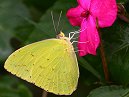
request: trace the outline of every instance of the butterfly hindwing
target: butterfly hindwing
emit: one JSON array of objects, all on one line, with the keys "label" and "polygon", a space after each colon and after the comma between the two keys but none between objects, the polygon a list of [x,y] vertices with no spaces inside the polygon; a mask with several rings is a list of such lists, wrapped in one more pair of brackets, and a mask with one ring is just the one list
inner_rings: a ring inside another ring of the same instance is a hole
[{"label": "butterfly hindwing", "polygon": [[55,94],[64,95],[70,95],[76,88],[78,80],[79,74],[78,66],[76,56],[72,48],[72,45],[68,42],[64,40],[60,39],[47,39],[49,40],[45,40],[31,44],[19,49],[9,56],[9,57],[5,63],[5,68],[10,72],[27,81],[35,84],[35,85],[44,89]]}]

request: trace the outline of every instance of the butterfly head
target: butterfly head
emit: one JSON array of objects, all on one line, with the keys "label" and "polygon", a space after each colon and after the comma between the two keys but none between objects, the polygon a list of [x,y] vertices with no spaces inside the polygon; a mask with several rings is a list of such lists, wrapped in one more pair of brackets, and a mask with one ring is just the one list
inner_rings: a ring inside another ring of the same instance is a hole
[{"label": "butterfly head", "polygon": [[64,33],[62,32],[60,32],[57,36],[58,39],[61,39],[65,37]]},{"label": "butterfly head", "polygon": [[57,39],[65,40],[66,41],[70,43],[71,43],[69,38],[64,36],[66,35],[62,32],[61,32],[57,35]]}]

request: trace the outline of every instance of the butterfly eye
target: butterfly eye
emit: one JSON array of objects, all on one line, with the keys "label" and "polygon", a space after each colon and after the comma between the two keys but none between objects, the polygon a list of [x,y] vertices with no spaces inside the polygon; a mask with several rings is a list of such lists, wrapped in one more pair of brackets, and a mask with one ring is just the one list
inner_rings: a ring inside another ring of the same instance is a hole
[{"label": "butterfly eye", "polygon": [[63,37],[63,35],[61,34],[58,36]]}]

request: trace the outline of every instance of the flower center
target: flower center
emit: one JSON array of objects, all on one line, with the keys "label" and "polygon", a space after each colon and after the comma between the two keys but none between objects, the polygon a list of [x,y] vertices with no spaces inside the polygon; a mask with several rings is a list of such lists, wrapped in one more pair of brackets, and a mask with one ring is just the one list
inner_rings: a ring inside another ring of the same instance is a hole
[{"label": "flower center", "polygon": [[88,11],[84,11],[81,13],[81,17],[87,18],[89,16],[90,12]]}]

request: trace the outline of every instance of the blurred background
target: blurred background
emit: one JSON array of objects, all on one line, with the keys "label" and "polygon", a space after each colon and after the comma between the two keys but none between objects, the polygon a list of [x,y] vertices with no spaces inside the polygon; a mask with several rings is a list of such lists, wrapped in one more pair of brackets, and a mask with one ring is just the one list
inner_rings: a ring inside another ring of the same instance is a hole
[{"label": "blurred background", "polygon": [[[79,29],[71,26],[68,21],[66,17],[66,13],[69,8],[74,7],[78,4],[77,3],[76,0],[0,0],[0,97],[41,97],[42,95],[43,89],[39,88],[34,85],[27,82],[13,75],[8,72],[3,68],[4,64],[5,61],[10,54],[14,51],[21,47],[34,42],[45,39],[52,38],[56,37],[56,33],[55,33],[51,17],[51,11],[53,11],[54,21],[55,19],[55,24],[57,24],[60,12],[62,11],[62,15],[60,25],[58,29],[59,31],[62,30],[65,34],[67,37],[69,32],[74,31]],[[127,85],[128,87],[129,81],[129,49],[128,51],[129,43],[129,24],[125,22],[120,19],[117,19],[113,26],[109,28],[101,29],[103,33],[103,38],[104,46],[108,63],[109,72],[110,76],[111,83],[115,85]],[[69,97],[86,97],[89,93],[92,90],[100,86],[105,85],[104,74],[103,72],[99,47],[97,51],[97,56],[95,56],[89,55],[84,57],[78,58],[79,65],[80,71],[80,75],[78,87],[76,91],[70,96],[66,96]],[[129,1],[125,0],[119,0],[116,2],[122,2],[125,7],[127,14],[129,11]],[[48,97],[56,97],[58,96],[53,94],[49,93],[48,92]]]}]

